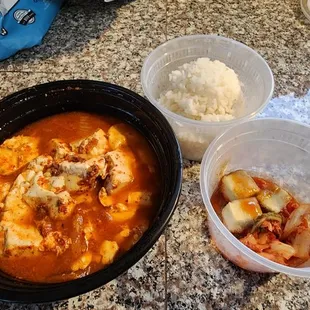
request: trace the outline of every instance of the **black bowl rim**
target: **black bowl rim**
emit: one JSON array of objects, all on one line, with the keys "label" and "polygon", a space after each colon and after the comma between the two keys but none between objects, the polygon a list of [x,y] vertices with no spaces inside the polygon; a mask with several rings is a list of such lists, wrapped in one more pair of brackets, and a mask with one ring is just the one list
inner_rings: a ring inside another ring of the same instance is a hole
[{"label": "black bowl rim", "polygon": [[[16,290],[0,290],[0,300],[15,303],[24,303],[28,304],[35,303],[43,303],[54,302],[68,299],[89,292],[102,286],[115,279],[134,265],[150,250],[159,238],[167,225],[176,208],[181,191],[182,185],[182,156],[179,144],[174,132],[169,123],[162,113],[146,99],[138,94],[124,87],[106,82],[80,79],[74,80],[65,80],[50,82],[29,87],[9,95],[0,100],[0,108],[9,109],[11,101],[21,100],[35,96],[39,92],[43,91],[47,92],[52,90],[63,91],[72,87],[85,88],[92,86],[97,91],[104,91],[111,89],[130,96],[135,100],[139,101],[148,106],[145,112],[152,111],[165,125],[165,129],[175,144],[176,149],[175,153],[176,159],[174,163],[176,167],[175,187],[171,193],[171,197],[168,204],[162,214],[162,220],[157,228],[152,226],[143,236],[140,240],[148,238],[147,245],[143,247],[136,247],[137,244],[114,263],[107,267],[87,276],[77,279],[60,283],[52,284],[39,284],[44,290],[23,292]],[[3,105],[9,105],[6,107],[1,107]],[[130,253],[132,255],[126,256]]]}]

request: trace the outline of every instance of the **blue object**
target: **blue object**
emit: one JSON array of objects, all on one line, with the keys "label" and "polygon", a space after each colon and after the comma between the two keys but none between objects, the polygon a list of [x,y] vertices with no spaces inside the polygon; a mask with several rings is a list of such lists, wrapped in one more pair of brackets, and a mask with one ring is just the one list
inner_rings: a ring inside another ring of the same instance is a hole
[{"label": "blue object", "polygon": [[3,16],[0,9],[0,61],[6,59],[20,50],[32,47],[41,43],[52,22],[60,9],[64,0],[19,0],[10,10],[8,13]]}]

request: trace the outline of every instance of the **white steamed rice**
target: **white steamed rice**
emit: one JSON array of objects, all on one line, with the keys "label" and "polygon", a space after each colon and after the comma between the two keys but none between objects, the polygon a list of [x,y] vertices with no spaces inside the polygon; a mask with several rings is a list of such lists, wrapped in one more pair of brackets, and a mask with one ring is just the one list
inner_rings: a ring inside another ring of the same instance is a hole
[{"label": "white steamed rice", "polygon": [[197,120],[217,122],[230,120],[235,118],[236,110],[243,104],[241,84],[236,73],[221,62],[216,60],[212,61],[208,58],[200,58],[195,61],[180,66],[178,70],[172,71],[169,75],[170,84],[167,91],[160,95],[159,102],[173,112],[186,117]]}]

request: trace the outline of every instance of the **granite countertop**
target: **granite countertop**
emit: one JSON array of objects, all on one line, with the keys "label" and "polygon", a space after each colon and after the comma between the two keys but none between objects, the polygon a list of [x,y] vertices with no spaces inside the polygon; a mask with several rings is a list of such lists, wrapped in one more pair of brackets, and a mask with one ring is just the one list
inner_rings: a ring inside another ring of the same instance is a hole
[{"label": "granite countertop", "polygon": [[[122,85],[142,94],[139,78],[142,61],[153,48],[169,39],[186,34],[210,33],[223,35],[241,41],[258,51],[269,63],[274,73],[276,85],[273,100],[261,115],[294,119],[310,124],[310,24],[302,14],[298,0],[228,0],[224,1],[206,0],[141,0],[104,4],[102,0],[72,0],[67,2],[57,17],[41,46],[22,52],[0,64],[0,98],[20,89],[44,82],[62,79],[80,78],[102,80]],[[212,245],[206,224],[207,216],[199,190],[199,163],[184,161],[183,189],[177,209],[165,232],[147,255],[133,267],[121,276],[104,287],[67,301],[44,305],[13,305],[0,302],[0,309],[6,310],[29,309],[188,309],[310,309],[310,280],[295,278],[279,274],[260,274],[244,271],[223,258]]]}]

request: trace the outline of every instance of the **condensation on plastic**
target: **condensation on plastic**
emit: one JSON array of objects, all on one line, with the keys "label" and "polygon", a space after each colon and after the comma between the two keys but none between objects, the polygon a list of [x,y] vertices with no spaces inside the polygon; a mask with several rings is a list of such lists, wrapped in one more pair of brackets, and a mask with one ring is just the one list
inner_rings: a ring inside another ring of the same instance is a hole
[{"label": "condensation on plastic", "polygon": [[[171,40],[156,48],[147,58],[144,63],[141,74],[141,80],[144,92],[146,96],[167,118],[174,130],[180,143],[182,151],[183,157],[194,160],[201,160],[206,149],[212,140],[226,129],[244,120],[252,118],[264,108],[272,96],[274,85],[273,75],[269,67],[262,57],[253,50],[241,43],[230,39],[214,35],[196,35],[192,36],[186,36]],[[170,111],[158,103],[158,99],[161,93],[167,90],[169,83],[169,73],[185,63],[195,60],[200,57],[207,57],[213,60],[218,60],[224,63],[231,68],[237,73],[242,84],[242,90],[244,95],[246,106],[237,119],[230,121],[220,122],[206,122],[189,119],[174,113]]]},{"label": "condensation on plastic", "polygon": [[208,212],[208,225],[213,240],[223,255],[237,265],[245,269],[258,272],[280,272],[290,275],[305,277],[310,277],[310,268],[294,268],[281,265],[271,261],[255,253],[244,245],[233,236],[217,216],[209,199],[224,173],[225,174],[238,169],[243,169],[256,176],[267,177],[286,189],[302,202],[310,202],[309,190],[310,186],[310,127],[293,121],[277,119],[261,119],[247,121],[237,125],[224,133],[213,142],[204,155],[201,168],[201,191],[204,203]]}]

